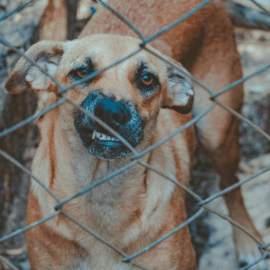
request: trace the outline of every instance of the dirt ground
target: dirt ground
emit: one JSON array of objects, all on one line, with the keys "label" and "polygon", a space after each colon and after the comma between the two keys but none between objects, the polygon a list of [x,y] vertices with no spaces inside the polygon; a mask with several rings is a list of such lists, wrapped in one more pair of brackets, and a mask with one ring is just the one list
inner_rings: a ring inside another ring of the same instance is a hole
[{"label": "dirt ground", "polygon": [[[232,239],[232,232],[231,225],[227,222],[212,214],[206,214],[190,226],[193,237],[194,245],[197,253],[199,270],[230,270],[237,269],[234,246]],[[243,115],[247,117],[253,122],[258,125],[270,135],[270,95],[270,94],[270,69],[245,82],[245,101],[243,109]],[[270,171],[246,183],[242,188],[243,194],[247,208],[257,228],[263,236],[266,243],[270,242],[270,181],[267,180],[270,176]],[[241,145],[242,159],[238,174],[239,178],[243,179],[251,175],[266,166],[270,165],[270,143],[246,124],[242,124],[240,131],[241,135],[240,140]],[[247,75],[266,64],[270,63],[270,33],[259,31],[251,30],[236,29],[236,36],[239,50],[242,60],[244,75]],[[193,174],[191,188],[202,197],[205,198],[219,191],[218,184],[218,177],[205,162],[198,162]],[[28,261],[24,242],[22,242],[14,248],[0,249],[0,255],[9,259],[21,270],[30,270],[30,266]],[[211,207],[222,214],[227,215],[227,210],[223,199],[219,198],[210,203]],[[3,80],[0,84],[0,116],[1,114],[1,102],[4,102],[5,95],[1,87]],[[193,209],[189,205],[195,204],[192,200],[188,198],[188,211],[191,216]],[[25,44],[22,37],[9,34],[15,36],[17,41]],[[4,48],[0,46],[0,53],[3,55],[8,53]],[[0,270],[7,269],[0,262]],[[14,56],[12,61],[17,61],[18,57]],[[21,16],[17,16],[17,20],[22,20]],[[256,266],[250,269],[256,270]],[[0,67],[0,77],[2,76]]]}]

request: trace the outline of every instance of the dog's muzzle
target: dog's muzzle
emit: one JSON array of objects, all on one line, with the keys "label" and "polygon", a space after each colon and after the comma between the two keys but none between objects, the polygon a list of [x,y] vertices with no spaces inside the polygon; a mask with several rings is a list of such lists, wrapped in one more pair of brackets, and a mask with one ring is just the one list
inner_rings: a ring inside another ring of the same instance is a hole
[{"label": "dog's muzzle", "polygon": [[[90,113],[96,116],[117,132],[134,147],[139,144],[143,137],[143,126],[141,118],[136,109],[134,104],[123,100],[119,101],[115,101],[115,96],[106,96],[99,92],[95,91],[87,96],[80,106]],[[128,155],[129,149],[125,146],[115,137],[89,117],[79,110],[74,111],[74,122],[76,130],[77,131],[84,146],[88,149],[89,153],[99,158],[106,159],[114,159],[124,157]]]}]

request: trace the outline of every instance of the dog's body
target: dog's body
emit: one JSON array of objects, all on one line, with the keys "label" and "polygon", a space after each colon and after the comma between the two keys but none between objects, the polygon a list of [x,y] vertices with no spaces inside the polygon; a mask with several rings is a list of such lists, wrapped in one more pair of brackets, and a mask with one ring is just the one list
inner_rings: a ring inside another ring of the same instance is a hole
[{"label": "dog's body", "polygon": [[[175,106],[174,102],[167,94],[169,82],[172,91],[185,91],[183,101],[191,110],[190,103],[193,96],[190,81],[183,78],[160,60],[146,52],[142,52],[118,66],[107,71],[87,86],[74,88],[68,91],[68,97],[88,111],[98,116],[117,131],[139,151],[157,142],[168,135],[191,119],[190,114],[183,115],[168,109],[159,112],[161,106]],[[128,254],[136,252],[172,230],[186,220],[184,197],[181,189],[157,174],[140,165],[136,165],[115,178],[63,206],[63,210],[77,220]],[[102,129],[76,110],[69,104],[65,104],[45,115],[40,126],[41,130],[41,141],[33,162],[33,173],[62,200],[71,196],[129,163],[131,155],[113,142],[109,142],[114,149],[100,144],[100,140],[95,138],[89,147],[89,139],[83,136],[89,131],[93,136],[93,130],[105,133]],[[121,262],[122,256],[111,250],[65,217],[60,216],[29,231],[26,235],[29,257],[32,269],[68,269],[77,270],[126,269],[127,265]],[[138,41],[132,38],[98,35],[77,41],[64,43],[42,42],[32,47],[27,54],[50,72],[55,69],[52,65],[57,65],[56,78],[66,86],[71,82],[72,72],[83,65],[91,58],[95,67],[103,68],[120,58],[138,49]],[[195,143],[194,131],[192,127],[143,157],[144,161],[187,186],[189,180]],[[157,246],[139,257],[137,261],[151,269],[195,269],[195,256],[187,226]],[[37,91],[46,84],[40,79],[46,77],[22,58],[5,86],[11,92],[23,91],[31,85]],[[28,225],[53,213],[56,202],[37,184],[33,182],[29,200],[27,219]],[[140,88],[140,83],[134,86],[134,76],[140,72],[142,66],[157,74],[159,86],[155,89]],[[45,87],[48,92],[57,92],[58,88],[49,84]],[[17,79],[22,75],[25,85],[17,84]],[[118,110],[126,115],[126,120],[121,119]],[[52,93],[51,103],[56,101],[56,96]],[[109,119],[111,109],[116,116]],[[85,133],[86,126],[92,128]],[[185,95],[192,97],[186,99]]]},{"label": "dog's body", "polygon": [[[79,221],[128,254],[132,254],[156,240],[186,220],[183,191],[163,178],[139,165],[137,165],[119,176],[64,205],[63,210]],[[89,140],[80,123],[91,122],[69,104],[65,104],[46,115],[40,124],[42,138],[33,163],[33,173],[61,199],[65,199],[128,163],[131,157],[120,147],[113,152],[99,146],[89,146]],[[221,1],[214,1],[151,43],[158,50],[183,64],[191,73],[215,92],[228,85],[242,76],[240,58],[235,45],[232,26]],[[101,107],[109,103],[117,107],[116,111],[120,118],[119,122],[126,124],[128,115],[134,115],[138,134],[131,141],[139,151],[153,144],[171,133],[191,119],[189,114],[183,115],[168,109],[159,110],[163,106],[175,107],[171,99],[162,97],[165,90],[160,91],[159,95],[153,94],[153,99],[130,86],[131,81],[129,72],[134,73],[137,56],[134,57],[106,72],[91,83],[87,91],[75,88],[68,91],[68,97],[77,104],[94,113],[90,100],[106,100],[95,106]],[[61,215],[54,219],[32,229],[26,234],[29,257],[33,269],[69,269],[84,270],[127,269],[127,265],[121,262],[122,257]],[[66,86],[70,81],[66,75],[79,64],[82,56],[88,56],[92,62],[92,52],[100,52],[95,54],[97,67],[102,68],[139,47],[134,39],[100,35],[67,43],[43,43],[29,50],[29,55],[40,64],[48,63],[47,69]],[[238,121],[221,107],[217,107],[196,124],[196,130],[199,143],[221,177],[221,187],[225,188],[237,182],[236,172],[239,160]],[[149,36],[175,20],[202,2],[198,0],[178,0],[162,1],[136,0],[121,2],[117,0],[111,0],[111,4],[139,28],[145,36]],[[195,142],[193,128],[189,128],[155,150],[144,156],[143,160],[184,184],[188,185],[194,152]],[[190,240],[189,230],[185,227],[157,246],[135,259],[150,269],[195,269],[195,256]],[[51,103],[57,100],[55,93],[59,90],[54,84],[43,81],[35,81],[35,75],[40,73],[21,60],[7,83],[6,90],[18,93],[30,87],[51,92]],[[100,7],[79,38],[98,33],[104,33],[134,36],[132,30],[104,8]],[[28,225],[54,212],[55,201],[41,187],[33,183],[30,194],[27,218]],[[239,189],[224,195],[231,217],[260,238],[245,209]],[[245,263],[250,263],[260,256],[257,246],[248,236],[234,228],[234,239],[236,243],[238,258]],[[160,89],[175,89],[166,85],[166,80],[181,78],[178,82],[183,88],[191,83],[174,72],[166,75],[164,63],[144,52],[140,61],[146,61],[146,66],[150,65],[161,80]],[[242,86],[238,86],[218,99],[237,111],[241,110],[243,95]],[[195,105],[192,114],[197,115],[212,105],[208,94],[196,85]],[[133,137],[132,133],[126,129],[119,132],[124,138]],[[191,103],[182,100],[177,106],[183,106]],[[102,114],[105,121],[112,121],[106,117],[105,109]],[[263,264],[256,269],[266,269]],[[21,87],[17,85],[24,81]],[[129,106],[126,102],[134,104]],[[117,43],[118,38],[122,43]]]}]

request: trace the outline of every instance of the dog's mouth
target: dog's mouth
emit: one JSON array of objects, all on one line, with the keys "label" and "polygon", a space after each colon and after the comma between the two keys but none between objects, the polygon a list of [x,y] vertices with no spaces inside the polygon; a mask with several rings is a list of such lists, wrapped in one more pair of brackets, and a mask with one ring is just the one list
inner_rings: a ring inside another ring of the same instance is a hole
[{"label": "dog's mouth", "polygon": [[117,138],[106,135],[106,134],[95,131],[93,131],[92,134],[92,140],[96,140],[95,139],[99,141],[108,143],[113,142],[119,142],[119,140]]},{"label": "dog's mouth", "polygon": [[97,143],[106,145],[110,146],[114,145],[118,145],[121,143],[119,139],[116,138],[108,132],[105,133],[99,132],[90,128],[86,127],[78,128],[77,126],[77,131],[78,131],[83,142],[86,147],[89,148],[93,143]]},{"label": "dog's mouth", "polygon": [[[94,130],[92,128],[80,127],[77,126],[76,129],[80,136],[80,138],[83,144],[88,150],[89,153],[99,158],[104,159],[111,160],[127,156],[129,152],[130,152],[128,148],[126,148],[120,140],[116,138],[112,135],[107,132],[105,133]],[[121,136],[128,141],[130,140],[121,135]],[[135,143],[137,144],[140,140],[139,140]],[[132,143],[131,140],[130,143]]]}]

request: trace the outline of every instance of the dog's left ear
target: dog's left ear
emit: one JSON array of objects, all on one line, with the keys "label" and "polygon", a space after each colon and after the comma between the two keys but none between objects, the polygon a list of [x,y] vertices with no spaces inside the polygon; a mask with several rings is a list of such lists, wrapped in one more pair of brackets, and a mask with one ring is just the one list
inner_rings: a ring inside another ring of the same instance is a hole
[{"label": "dog's left ear", "polygon": [[[181,64],[177,62],[170,59],[173,63],[179,67],[178,69],[169,65],[166,66],[167,69],[168,85],[167,91],[164,103],[163,108],[167,108],[172,109],[180,113],[184,114],[188,113],[192,110],[194,95],[193,85],[191,80],[186,74],[190,74],[187,70],[183,68]],[[183,72],[180,71],[183,70]]]},{"label": "dog's left ear", "polygon": [[55,74],[64,52],[64,42],[52,41],[41,41],[29,48],[25,54],[25,56],[31,59],[32,62],[29,61],[25,57],[21,57],[16,66],[14,70],[9,77],[5,85],[7,92],[14,94],[18,94],[23,92],[32,88],[35,92],[42,91],[48,91],[49,87],[53,81],[46,75],[37,67],[31,63],[33,62],[48,73],[52,76]]}]

